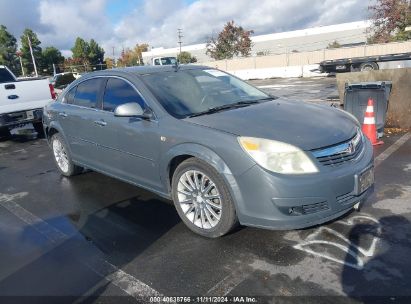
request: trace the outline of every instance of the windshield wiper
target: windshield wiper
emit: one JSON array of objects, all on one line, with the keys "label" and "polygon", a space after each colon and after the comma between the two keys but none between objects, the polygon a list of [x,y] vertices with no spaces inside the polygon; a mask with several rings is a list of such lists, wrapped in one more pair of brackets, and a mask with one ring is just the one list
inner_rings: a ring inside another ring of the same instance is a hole
[{"label": "windshield wiper", "polygon": [[271,98],[265,98],[250,100],[240,101],[235,103],[218,106],[210,108],[207,110],[196,113],[187,116],[190,117],[194,117],[198,116],[211,114],[230,109],[245,107],[252,104],[256,104],[261,102],[265,100],[272,100],[273,98],[269,97]]}]

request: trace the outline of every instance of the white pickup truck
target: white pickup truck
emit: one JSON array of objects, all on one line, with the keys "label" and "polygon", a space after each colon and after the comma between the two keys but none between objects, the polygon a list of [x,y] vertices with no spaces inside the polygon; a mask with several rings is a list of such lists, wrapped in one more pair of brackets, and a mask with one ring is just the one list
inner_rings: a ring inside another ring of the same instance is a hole
[{"label": "white pickup truck", "polygon": [[42,109],[46,104],[55,99],[54,87],[50,84],[48,79],[22,80],[17,80],[13,73],[5,66],[0,65],[0,137],[6,137],[10,136],[10,129],[29,123],[32,123],[37,133],[43,133],[42,120]]}]

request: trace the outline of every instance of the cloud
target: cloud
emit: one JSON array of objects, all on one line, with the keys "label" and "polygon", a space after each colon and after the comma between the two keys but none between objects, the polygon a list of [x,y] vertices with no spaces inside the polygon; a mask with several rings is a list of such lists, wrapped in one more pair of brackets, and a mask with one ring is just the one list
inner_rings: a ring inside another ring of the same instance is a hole
[{"label": "cloud", "polygon": [[45,33],[40,33],[41,40],[58,46],[63,49],[70,49],[73,45],[76,37],[81,37],[88,40],[92,38],[98,41],[104,41],[113,35],[113,29],[105,13],[106,0],[69,0],[65,1],[45,0],[41,0],[39,7],[41,24],[49,26],[52,30]]},{"label": "cloud", "polygon": [[50,29],[46,26],[40,23],[40,16],[39,5],[40,1],[34,0],[21,0],[19,1],[0,1],[0,24],[5,25],[12,34],[19,40],[19,39],[25,28],[30,28],[38,30],[36,31],[48,32]]},{"label": "cloud", "polygon": [[66,55],[78,36],[88,39],[94,38],[105,48],[106,52],[111,54],[111,50],[114,45],[118,56],[120,48],[131,47],[138,43],[146,42],[155,47],[177,47],[177,29],[182,27],[184,37],[183,44],[203,43],[212,35],[217,35],[227,21],[232,20],[247,29],[253,29],[256,34],[262,34],[299,29],[312,26],[327,25],[353,21],[364,20],[367,16],[368,1],[360,0],[261,0],[257,1],[243,0],[199,0],[195,1],[179,0],[141,0],[136,3],[135,8],[124,14],[114,25],[107,14],[107,3],[114,0],[2,0],[0,4],[0,23],[5,24],[16,37],[20,36],[24,28],[28,27],[37,32],[44,46],[53,45],[63,50]]},{"label": "cloud", "polygon": [[[367,1],[359,0],[311,0],[262,0],[258,1],[242,0],[200,0],[185,6],[179,5],[175,6],[170,4],[172,2],[165,0],[157,0],[155,1],[147,1],[145,6],[141,9],[136,9],[116,25],[115,32],[117,37],[121,38],[123,43],[130,44],[143,41],[149,42],[153,46],[173,47],[177,45],[177,28],[182,28],[184,32],[184,43],[203,43],[209,36],[217,34],[228,20],[233,20],[247,29],[253,29],[256,34],[261,34],[298,29],[310,26],[327,25],[345,22],[363,20],[366,16]],[[151,10],[153,6],[161,9],[151,16]]]}]

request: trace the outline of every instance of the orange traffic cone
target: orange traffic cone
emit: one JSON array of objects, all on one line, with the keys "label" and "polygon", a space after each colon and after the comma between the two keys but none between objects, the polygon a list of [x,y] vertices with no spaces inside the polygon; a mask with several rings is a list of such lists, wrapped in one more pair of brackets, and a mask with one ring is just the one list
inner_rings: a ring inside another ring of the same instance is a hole
[{"label": "orange traffic cone", "polygon": [[375,120],[374,111],[373,99],[369,97],[368,104],[365,114],[364,121],[362,128],[363,133],[366,135],[373,145],[378,145],[383,144],[383,141],[378,141],[377,138],[377,133]]}]

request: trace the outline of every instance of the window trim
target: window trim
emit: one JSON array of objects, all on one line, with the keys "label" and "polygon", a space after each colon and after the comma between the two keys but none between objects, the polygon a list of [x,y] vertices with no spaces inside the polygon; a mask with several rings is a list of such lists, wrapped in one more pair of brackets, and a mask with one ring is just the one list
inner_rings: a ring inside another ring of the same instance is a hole
[{"label": "window trim", "polygon": [[68,103],[66,100],[67,95],[73,90],[74,90],[73,101],[74,101],[75,94],[77,89],[77,85],[74,86],[65,92],[65,93],[62,97],[61,102],[62,104],[71,105],[75,105],[72,103]]},{"label": "window trim", "polygon": [[114,113],[114,111],[104,110],[104,98],[107,87],[108,81],[109,83],[110,78],[118,79],[123,81],[129,85],[141,99],[144,105],[143,111],[145,107],[146,108],[149,108],[151,111],[151,109],[146,101],[143,97],[142,95],[135,87],[131,82],[123,78],[119,77],[107,76],[106,79],[104,87],[104,92],[102,93],[101,100],[101,110],[104,112]]},{"label": "window trim", "polygon": [[[82,79],[78,82],[74,84],[72,88],[71,88],[66,92],[64,94],[63,99],[69,91],[73,88],[76,87],[76,91],[78,85],[88,80],[94,79],[97,78],[117,78],[125,81],[131,85],[141,97],[149,110],[152,112],[153,116],[151,120],[152,121],[158,121],[157,116],[155,112],[150,105],[146,100],[143,95],[133,83],[127,79],[123,77],[115,75],[97,75],[99,76],[94,76],[86,79]],[[114,115],[114,113],[110,111],[106,111],[101,108],[100,109],[81,106],[73,104],[63,103],[62,101],[62,104],[79,108],[88,109],[88,110],[104,112],[105,113],[110,113]],[[105,82],[107,83],[107,79]],[[104,90],[105,92],[105,87]]]},{"label": "window trim", "polygon": [[[103,80],[101,84],[100,82],[100,88],[96,96],[96,106],[95,108],[82,106],[74,104],[74,103],[61,103],[66,104],[72,106],[78,107],[79,108],[83,108],[93,110],[100,110],[102,104],[101,101],[101,87],[103,86],[104,82]],[[77,90],[79,85],[87,81],[88,81],[98,78],[96,77],[89,77],[91,78],[84,79],[84,80],[77,83],[65,93],[62,99],[64,99],[69,92],[73,89],[76,91],[74,96],[73,101],[74,102],[76,95]]]}]

